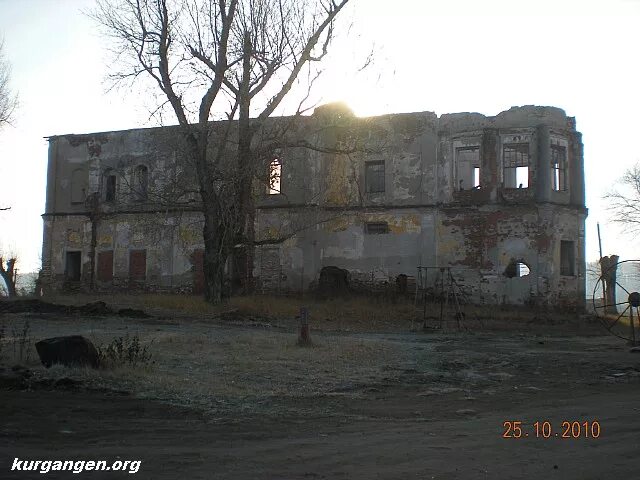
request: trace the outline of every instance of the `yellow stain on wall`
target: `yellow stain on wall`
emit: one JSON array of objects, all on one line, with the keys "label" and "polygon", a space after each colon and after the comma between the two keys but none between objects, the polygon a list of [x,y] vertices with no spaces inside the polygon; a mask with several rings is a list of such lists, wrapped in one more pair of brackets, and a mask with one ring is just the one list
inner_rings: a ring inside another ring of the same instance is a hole
[{"label": "yellow stain on wall", "polygon": [[269,226],[263,230],[262,234],[265,240],[266,239],[276,239],[280,237],[280,230],[277,228],[273,226]]},{"label": "yellow stain on wall", "polygon": [[323,224],[323,229],[328,232],[338,232],[347,230],[350,226],[354,224],[354,218],[349,216],[340,216],[342,217],[335,218],[328,221]]},{"label": "yellow stain on wall", "polygon": [[421,229],[421,220],[419,215],[411,214],[400,215],[384,214],[374,214],[372,215],[367,215],[366,222],[385,222],[388,224],[390,232],[395,234],[410,233],[420,233]]},{"label": "yellow stain on wall", "polygon": [[108,235],[104,234],[106,235],[100,235],[98,239],[98,245],[101,247],[108,247],[112,245],[113,243],[113,239],[112,235]]},{"label": "yellow stain on wall", "polygon": [[69,244],[76,245],[81,243],[81,238],[80,233],[76,230],[67,230],[67,241]]},{"label": "yellow stain on wall", "polygon": [[200,237],[197,232],[193,229],[185,227],[180,227],[178,231],[178,236],[183,243],[187,245],[198,243],[200,241]]},{"label": "yellow stain on wall", "polygon": [[350,168],[348,155],[334,155],[328,166],[327,189],[325,195],[326,203],[333,205],[347,205],[350,195],[351,183],[349,177]]}]

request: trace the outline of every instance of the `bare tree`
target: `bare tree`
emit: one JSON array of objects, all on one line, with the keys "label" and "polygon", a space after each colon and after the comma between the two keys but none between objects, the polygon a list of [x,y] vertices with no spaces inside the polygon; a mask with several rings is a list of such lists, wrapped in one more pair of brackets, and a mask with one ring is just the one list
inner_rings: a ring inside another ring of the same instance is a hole
[{"label": "bare tree", "polygon": [[0,276],[3,280],[5,284],[7,293],[10,298],[17,296],[16,289],[17,270],[16,268],[17,258],[15,255],[11,255],[5,260],[0,254]]},{"label": "bare tree", "polygon": [[[221,300],[224,266],[235,244],[253,242],[252,199],[252,182],[268,153],[257,147],[256,137],[263,129],[267,120],[298,85],[305,83],[308,88],[321,71],[317,66],[327,53],[333,36],[335,19],[349,0],[98,0],[97,10],[91,14],[113,39],[116,58],[113,79],[117,82],[151,81],[161,100],[155,112],[172,111],[181,127],[185,153],[192,162],[196,174],[203,217],[205,299],[215,304]],[[301,114],[304,109],[301,101],[295,115]],[[212,127],[210,120],[225,119]],[[303,102],[309,91],[303,89]]]},{"label": "bare tree", "polygon": [[9,86],[11,70],[9,63],[4,59],[4,42],[0,40],[0,128],[12,121],[13,116],[17,103],[17,95],[12,93]]},{"label": "bare tree", "polygon": [[617,187],[606,194],[604,197],[609,202],[608,209],[613,213],[612,221],[622,224],[632,233],[637,233],[640,229],[640,163],[636,163],[633,167],[627,169],[619,181]]}]

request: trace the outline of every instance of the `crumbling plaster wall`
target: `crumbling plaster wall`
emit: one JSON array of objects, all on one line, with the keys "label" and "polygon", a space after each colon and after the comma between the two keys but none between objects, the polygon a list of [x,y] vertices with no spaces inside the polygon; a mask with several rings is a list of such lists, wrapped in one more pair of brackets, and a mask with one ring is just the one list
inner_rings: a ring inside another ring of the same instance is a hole
[{"label": "crumbling plaster wall", "polygon": [[[575,121],[555,107],[518,107],[492,117],[471,113],[441,115],[425,112],[358,118],[341,106],[320,107],[313,116],[300,119],[295,132],[307,141],[307,146],[283,146],[276,154],[282,165],[281,194],[268,196],[260,184],[256,229],[259,240],[274,240],[273,244],[257,247],[253,272],[265,289],[303,291],[317,279],[321,267],[333,265],[350,270],[353,280],[393,281],[398,274],[415,275],[417,266],[450,266],[476,302],[577,304],[584,295],[584,180],[581,136],[575,129]],[[146,289],[190,289],[194,281],[194,252],[202,248],[200,213],[158,209],[156,198],[136,202],[130,187],[134,167],[145,164],[149,171],[149,191],[154,195],[173,195],[170,200],[189,194],[166,187],[179,184],[194,189],[193,170],[181,156],[180,133],[172,127],[53,137],[50,141],[47,202],[44,218],[43,273],[55,289],[63,285],[66,251],[82,251],[83,283],[89,282],[92,228],[96,229],[96,252],[113,251],[113,283],[96,285],[100,288],[128,288],[130,250],[147,250]],[[530,155],[529,189],[504,188],[501,154],[503,142],[528,142]],[[120,175],[115,203],[100,202],[99,216],[91,218],[88,202],[73,202],[71,179],[79,170],[83,175],[86,193],[102,195],[104,172],[112,168]],[[456,147],[472,145],[480,148],[480,189],[459,191],[455,163]],[[549,151],[552,142],[565,142],[568,156],[568,191],[552,190]],[[560,276],[560,241],[576,242],[576,275]],[[369,192],[365,181],[367,162],[384,162],[384,192]],[[512,260],[525,261],[532,273],[526,277],[508,278],[503,273]],[[367,234],[368,223],[387,223],[388,234]]]},{"label": "crumbling plaster wall", "polygon": [[[151,291],[172,290],[188,291],[192,289],[194,276],[193,252],[204,248],[201,230],[201,215],[193,213],[179,215],[171,215],[159,214],[154,217],[155,225],[150,219],[137,214],[119,215],[101,221],[97,229],[96,255],[102,252],[113,252],[113,281],[101,282],[97,274],[95,280],[97,290],[126,289],[131,287],[129,275],[130,251],[135,250],[146,250],[146,276],[144,289]],[[45,225],[47,242],[43,246],[43,258],[47,261],[49,273],[47,282],[53,290],[60,290],[65,284],[65,256],[68,251],[81,251],[82,274],[81,283],[86,287],[90,284],[91,260],[91,221],[84,216],[57,216],[45,219]]]},{"label": "crumbling plaster wall", "polygon": [[[277,284],[280,289],[298,291],[306,289],[313,281],[317,280],[320,269],[325,266],[337,265],[348,270],[355,281],[368,282],[372,280],[385,281],[401,273],[414,275],[417,265],[434,264],[436,260],[435,251],[435,209],[430,211],[408,208],[393,210],[394,209],[352,211],[340,212],[334,219],[317,224],[278,245],[265,247],[270,252],[276,250],[281,262],[278,269],[271,265],[265,270],[261,264],[262,254],[256,254],[255,275],[272,285]],[[367,234],[364,227],[367,222],[386,222],[389,227],[389,234]],[[282,211],[260,211],[261,224],[279,224],[282,219]]]},{"label": "crumbling plaster wall", "polygon": [[[113,251],[113,281],[100,282],[96,265],[95,286],[99,289],[126,289],[130,287],[129,268],[131,250],[146,250],[146,275],[144,288],[149,290],[170,289],[190,289],[193,283],[193,251],[203,248],[202,235],[202,219],[200,213],[166,207],[181,200],[188,203],[195,181],[192,175],[192,170],[181,155],[181,137],[175,128],[155,128],[82,135],[67,135],[50,138],[47,201],[44,215],[43,274],[49,289],[61,289],[65,284],[66,252],[81,251],[82,276],[80,283],[85,288],[90,284],[92,244],[92,229],[96,231],[95,254]],[[147,168],[148,176],[147,198],[137,198],[134,186],[134,169],[142,165]],[[104,174],[109,171],[115,172],[117,176],[115,199],[109,202],[104,200]],[[74,201],[72,180],[78,180],[74,172],[82,171],[84,188],[83,201]],[[94,193],[99,200],[97,204],[91,202]]]},{"label": "crumbling plaster wall", "polygon": [[[558,108],[529,106],[511,109],[494,117],[471,113],[436,116],[430,112],[368,119],[361,130],[363,151],[343,155],[316,153],[296,158],[311,175],[304,180],[313,182],[317,198],[324,199],[319,205],[331,208],[337,218],[317,225],[279,245],[269,245],[269,269],[261,269],[260,254],[256,256],[255,274],[281,289],[301,290],[314,281],[323,266],[337,266],[349,270],[354,278],[369,277],[392,282],[398,274],[415,275],[418,266],[450,266],[473,300],[482,303],[530,303],[580,305],[584,294],[584,183],[581,136],[575,129],[575,121]],[[271,196],[260,211],[257,222],[259,235],[276,238],[293,225],[301,223],[308,210],[287,209],[287,191],[296,190],[296,182],[283,184],[283,195]],[[502,144],[513,142],[528,143],[531,162],[529,168],[529,187],[524,189],[504,188],[501,160]],[[457,191],[455,174],[455,147],[477,145],[481,152],[481,189]],[[567,146],[568,166],[568,191],[554,191],[551,186],[550,147],[552,140]],[[368,194],[364,185],[366,161],[385,161],[385,192]],[[560,276],[560,240],[575,242],[576,272],[571,276]],[[509,279],[504,273],[511,261],[523,261],[530,269],[530,275]],[[382,235],[366,234],[367,222],[387,222],[390,232]],[[366,142],[372,138],[377,140],[375,147]]]}]

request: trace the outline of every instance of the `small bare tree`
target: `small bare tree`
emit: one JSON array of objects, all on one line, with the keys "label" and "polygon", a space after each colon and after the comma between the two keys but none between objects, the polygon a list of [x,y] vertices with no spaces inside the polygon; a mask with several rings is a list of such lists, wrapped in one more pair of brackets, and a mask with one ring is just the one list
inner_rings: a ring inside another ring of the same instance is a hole
[{"label": "small bare tree", "polygon": [[630,233],[638,233],[640,230],[640,163],[636,163],[633,167],[627,169],[619,181],[617,187],[606,194],[604,197],[609,203],[608,208],[612,213],[612,220],[623,225],[628,229]]},{"label": "small bare tree", "polygon": [[14,255],[10,255],[8,259],[5,260],[1,254],[0,257],[0,276],[3,280],[5,284],[6,290],[9,297],[12,298],[17,295],[16,289],[17,269],[16,270],[17,257]]},{"label": "small bare tree", "polygon": [[[13,94],[12,93],[9,86],[11,69],[9,64],[4,57],[4,42],[0,40],[0,129],[7,124],[10,124],[17,104],[17,95]],[[10,210],[11,207],[0,207],[0,211]]]},{"label": "small bare tree", "polygon": [[[103,26],[114,42],[116,56],[113,78],[116,82],[150,81],[160,98],[156,112],[162,113],[166,106],[174,114],[181,128],[185,156],[191,161],[196,175],[203,219],[205,299],[214,304],[222,298],[224,265],[237,244],[253,244],[253,217],[252,182],[270,155],[258,146],[265,143],[257,139],[268,119],[297,86],[306,83],[295,117],[303,112],[302,104],[309,96],[309,89],[321,71],[317,66],[326,55],[333,36],[335,19],[350,0],[98,0],[98,6],[92,17]],[[213,127],[209,122],[217,117],[225,119]]]},{"label": "small bare tree", "polygon": [[12,93],[9,85],[10,79],[11,69],[9,64],[4,57],[4,42],[0,40],[0,128],[11,123],[17,104],[17,95]]}]

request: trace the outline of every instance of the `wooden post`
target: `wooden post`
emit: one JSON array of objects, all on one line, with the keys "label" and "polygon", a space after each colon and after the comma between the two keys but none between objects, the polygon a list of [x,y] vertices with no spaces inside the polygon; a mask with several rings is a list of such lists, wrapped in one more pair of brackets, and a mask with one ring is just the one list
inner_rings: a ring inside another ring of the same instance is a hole
[{"label": "wooden post", "polygon": [[602,257],[602,244],[601,239],[600,226],[598,221],[597,223],[597,228],[599,247],[599,255],[601,259]]},{"label": "wooden post", "polygon": [[302,346],[308,346],[312,343],[310,338],[309,321],[309,313],[307,307],[301,307],[299,316],[300,320],[300,326],[299,333],[298,344]]}]

